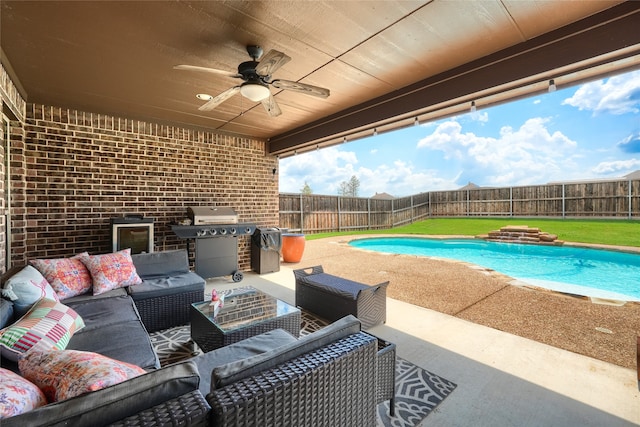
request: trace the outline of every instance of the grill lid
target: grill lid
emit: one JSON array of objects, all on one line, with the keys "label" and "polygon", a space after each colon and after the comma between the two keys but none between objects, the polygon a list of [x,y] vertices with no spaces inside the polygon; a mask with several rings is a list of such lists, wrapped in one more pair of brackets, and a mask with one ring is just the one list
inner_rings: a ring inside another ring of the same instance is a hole
[{"label": "grill lid", "polygon": [[192,225],[230,224],[234,224],[238,223],[238,215],[231,207],[211,207],[199,206],[197,207],[188,207],[188,214],[192,221]]}]

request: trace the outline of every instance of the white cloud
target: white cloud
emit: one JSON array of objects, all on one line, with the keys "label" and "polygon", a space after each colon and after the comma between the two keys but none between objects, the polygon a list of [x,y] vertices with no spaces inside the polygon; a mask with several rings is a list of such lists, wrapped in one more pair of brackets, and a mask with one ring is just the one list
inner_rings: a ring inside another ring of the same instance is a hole
[{"label": "white cloud", "polygon": [[612,77],[607,80],[601,80],[588,83],[583,85],[574,93],[572,97],[565,99],[561,104],[574,106],[581,110],[593,111],[594,114],[599,113],[606,112],[617,115],[629,113],[640,113],[640,71],[636,71],[629,73]]},{"label": "white cloud", "polygon": [[377,192],[386,192],[395,196],[405,196],[431,190],[442,190],[456,188],[455,177],[451,179],[442,176],[442,172],[434,170],[421,171],[408,162],[397,160],[373,168],[358,166],[358,160],[355,153],[347,150],[343,146],[326,148],[297,155],[280,160],[280,192],[287,193],[298,193],[307,181],[314,194],[336,195],[341,182],[348,181],[353,175],[357,176],[360,182],[359,195],[363,197],[371,197]]},{"label": "white cloud", "polygon": [[[298,193],[306,181],[315,194],[336,194],[340,183],[349,179],[354,175],[358,160],[356,154],[352,151],[341,150],[337,147],[329,147],[320,150],[316,150],[285,158],[279,161],[280,175],[280,192]],[[319,189],[327,189],[320,193]]]},{"label": "white cloud", "polygon": [[489,121],[489,117],[488,112],[481,112],[477,111],[470,114],[472,120],[478,122],[485,123]]},{"label": "white cloud", "polygon": [[501,129],[498,137],[482,137],[470,132],[464,133],[460,123],[450,120],[440,124],[432,133],[418,142],[418,147],[442,151],[446,159],[458,160],[461,164],[464,170],[482,177],[482,182],[476,182],[481,185],[523,185],[535,182],[544,182],[557,175],[567,168],[575,168],[573,154],[578,144],[559,131],[551,132],[546,127],[551,119],[539,118],[528,119],[518,130],[506,125]]},{"label": "white cloud", "polygon": [[640,167],[640,159],[634,159],[612,161],[602,162],[592,169],[592,173],[593,172],[599,175],[607,175],[616,174],[616,176],[623,175],[632,172]]}]

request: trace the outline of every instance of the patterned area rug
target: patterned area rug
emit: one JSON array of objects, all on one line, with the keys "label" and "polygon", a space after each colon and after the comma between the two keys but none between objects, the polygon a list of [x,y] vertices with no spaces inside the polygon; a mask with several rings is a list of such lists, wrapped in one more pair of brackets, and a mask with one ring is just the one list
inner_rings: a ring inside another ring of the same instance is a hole
[{"label": "patterned area rug", "polygon": [[[389,401],[382,403],[377,407],[377,426],[410,427],[418,426],[455,388],[456,384],[398,357],[396,363],[396,392],[395,417],[389,417]],[[190,340],[190,326],[181,326],[149,334],[162,366],[193,357],[201,352],[197,345]],[[301,330],[301,336],[311,333],[327,325],[326,321],[303,311]]]}]

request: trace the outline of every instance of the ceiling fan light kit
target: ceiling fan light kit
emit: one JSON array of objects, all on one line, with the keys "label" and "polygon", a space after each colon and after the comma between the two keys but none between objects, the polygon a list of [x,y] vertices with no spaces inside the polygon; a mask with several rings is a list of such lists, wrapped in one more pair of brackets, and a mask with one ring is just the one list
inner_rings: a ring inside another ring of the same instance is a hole
[{"label": "ceiling fan light kit", "polygon": [[221,70],[203,67],[187,65],[177,65],[173,68],[180,70],[206,72],[240,79],[244,81],[241,85],[232,87],[214,97],[202,98],[198,95],[199,99],[209,101],[197,109],[201,111],[209,111],[214,109],[219,105],[239,92],[246,98],[254,102],[261,102],[268,114],[273,117],[280,115],[281,111],[268,86],[271,85],[278,89],[302,93],[326,99],[331,94],[328,89],[294,81],[277,79],[272,80],[272,73],[291,60],[289,56],[276,50],[271,50],[258,62],[263,52],[262,48],[254,45],[247,46],[247,51],[252,60],[239,64],[237,73]]},{"label": "ceiling fan light kit", "polygon": [[246,82],[241,85],[240,92],[244,97],[249,99],[254,102],[258,102],[269,97],[270,91],[266,86],[256,82]]}]

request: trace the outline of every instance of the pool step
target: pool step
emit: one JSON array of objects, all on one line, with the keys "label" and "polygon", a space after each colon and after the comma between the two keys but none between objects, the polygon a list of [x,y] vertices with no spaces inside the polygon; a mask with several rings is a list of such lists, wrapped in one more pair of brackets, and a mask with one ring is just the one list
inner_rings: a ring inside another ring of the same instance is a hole
[{"label": "pool step", "polygon": [[557,235],[541,231],[539,228],[524,226],[513,226],[512,225],[503,227],[498,230],[490,231],[487,235],[476,236],[485,240],[505,242],[528,243],[562,245],[564,241],[559,240]]}]

